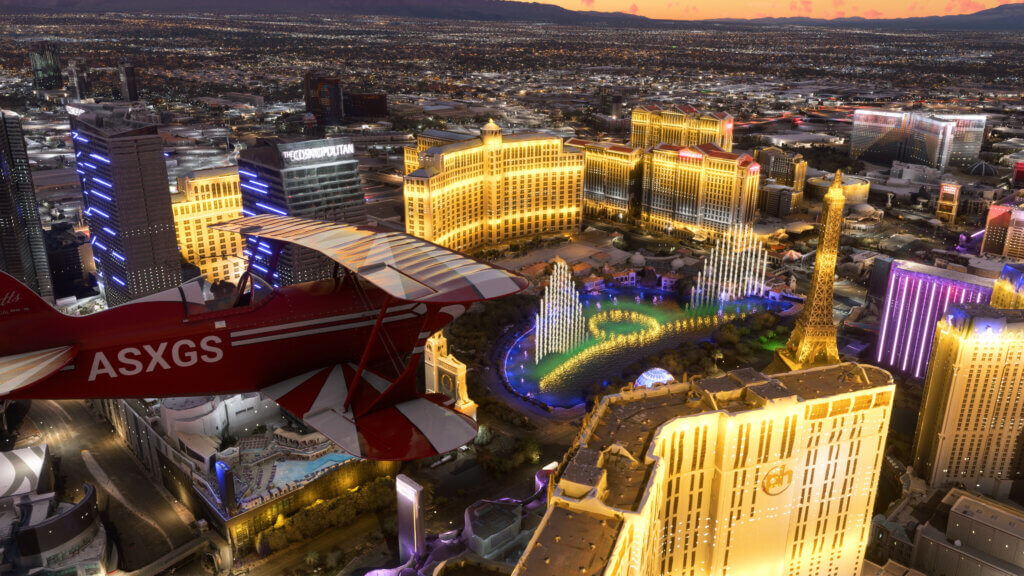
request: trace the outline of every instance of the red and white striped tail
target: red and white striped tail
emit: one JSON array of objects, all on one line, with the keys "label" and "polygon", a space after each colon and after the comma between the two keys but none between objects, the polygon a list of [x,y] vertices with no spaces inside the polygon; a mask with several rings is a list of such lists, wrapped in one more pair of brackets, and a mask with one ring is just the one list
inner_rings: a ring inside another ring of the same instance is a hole
[{"label": "red and white striped tail", "polygon": [[8,356],[0,358],[0,397],[45,379],[65,366],[77,355],[77,346],[64,346],[55,348]]},{"label": "red and white striped tail", "polygon": [[[344,408],[349,383],[353,381],[357,367],[350,364],[328,367],[292,378],[262,390],[264,394],[331,440],[353,456],[374,460],[413,460],[443,454],[466,444],[474,438],[477,430],[476,423],[470,418],[444,405],[449,399],[441,394],[423,395],[355,417],[351,409]],[[362,377],[378,395],[383,392],[392,384],[388,380],[368,370],[364,370]]]}]

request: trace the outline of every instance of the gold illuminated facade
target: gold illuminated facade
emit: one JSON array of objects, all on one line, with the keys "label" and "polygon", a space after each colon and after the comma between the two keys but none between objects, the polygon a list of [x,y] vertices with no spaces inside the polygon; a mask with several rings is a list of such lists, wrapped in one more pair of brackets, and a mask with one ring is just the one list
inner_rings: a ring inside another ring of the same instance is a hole
[{"label": "gold illuminated facade", "polygon": [[[560,137],[544,134],[524,134],[504,135],[496,124],[490,122],[481,128],[479,137],[433,131],[419,138],[415,155],[417,167],[406,174],[404,184],[406,232],[448,248],[459,250],[501,246],[517,240],[545,236],[575,234],[580,228],[583,185],[584,155],[580,149],[564,145]],[[406,148],[407,170],[413,154],[412,148]]]},{"label": "gold illuminated facade", "polygon": [[755,217],[761,167],[748,155],[731,153],[712,143],[685,147],[669,144],[660,144],[649,149],[645,155],[642,191],[641,216],[644,226],[669,233],[685,229],[697,235],[713,237],[726,233],[733,227],[752,223]]},{"label": "gold illuminated facade", "polygon": [[1002,498],[1009,496],[1013,482],[1020,480],[1024,454],[1024,401],[1020,400],[1024,392],[1024,311],[995,309],[983,304],[959,304],[951,309],[937,325],[925,382],[924,395],[915,437],[914,466],[916,473],[936,489],[961,484],[972,490]]},{"label": "gold illuminated facade", "polygon": [[992,307],[1006,309],[1024,309],[1024,264],[1014,263],[1005,265],[998,280],[994,284],[990,302]]},{"label": "gold illuminated facade", "polygon": [[242,204],[237,167],[228,167],[199,170],[177,178],[177,194],[172,195],[172,209],[178,245],[182,255],[186,260],[200,268],[202,276],[211,282],[222,281],[235,282],[245,270],[246,261],[243,255],[243,239],[241,235],[212,229],[209,225],[242,217]]},{"label": "gold illuminated facade", "polygon": [[729,113],[702,111],[687,105],[667,105],[645,104],[637,107],[632,111],[630,146],[644,149],[661,144],[673,144],[679,146],[692,146],[709,143],[715,144],[728,152],[732,150],[733,118]]},{"label": "gold illuminated facade", "polygon": [[604,218],[623,219],[630,215],[639,204],[639,197],[642,183],[643,165],[643,149],[620,144],[573,139],[567,140],[566,144],[585,150],[585,169],[583,191],[583,211],[585,216]]},{"label": "gold illuminated facade", "polygon": [[895,389],[890,373],[876,367],[849,363],[767,377],[748,367],[716,378],[632,390],[606,397],[585,419],[579,436],[552,480],[546,514],[513,573],[520,576],[587,574],[614,576],[721,576],[726,574],[768,576],[850,576],[859,574],[866,547]]},{"label": "gold illuminated facade", "polygon": [[843,222],[843,209],[845,202],[841,172],[837,171],[833,184],[824,197],[816,256],[810,287],[803,309],[786,346],[777,350],[775,359],[767,370],[773,373],[839,363],[836,329],[833,310],[834,280],[839,241]]}]

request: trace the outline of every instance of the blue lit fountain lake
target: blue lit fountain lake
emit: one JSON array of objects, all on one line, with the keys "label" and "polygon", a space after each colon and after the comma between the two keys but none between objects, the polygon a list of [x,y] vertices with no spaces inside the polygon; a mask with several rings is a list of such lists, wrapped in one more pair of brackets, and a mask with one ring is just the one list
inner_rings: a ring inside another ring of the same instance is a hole
[{"label": "blue lit fountain lake", "polygon": [[639,288],[608,288],[598,293],[581,293],[587,325],[587,337],[582,343],[564,353],[546,355],[539,364],[534,359],[534,333],[532,329],[518,336],[504,356],[504,374],[508,383],[516,393],[553,407],[568,408],[581,404],[594,384],[607,385],[632,363],[690,341],[706,338],[715,325],[714,316],[769,310],[781,311],[790,305],[755,297],[731,302],[714,309],[695,311],[685,310],[685,301],[675,293]]}]

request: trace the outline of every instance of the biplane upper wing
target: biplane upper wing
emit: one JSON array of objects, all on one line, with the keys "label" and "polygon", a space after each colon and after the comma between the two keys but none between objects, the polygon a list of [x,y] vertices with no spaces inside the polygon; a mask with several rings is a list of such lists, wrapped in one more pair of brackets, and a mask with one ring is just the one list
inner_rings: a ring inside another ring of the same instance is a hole
[{"label": "biplane upper wing", "polygon": [[517,292],[528,286],[526,279],[505,270],[476,260],[424,240],[399,232],[382,232],[355,226],[286,216],[258,215],[211,225],[212,228],[270,240],[290,243],[319,251],[397,299],[434,304],[465,303],[496,298]]}]

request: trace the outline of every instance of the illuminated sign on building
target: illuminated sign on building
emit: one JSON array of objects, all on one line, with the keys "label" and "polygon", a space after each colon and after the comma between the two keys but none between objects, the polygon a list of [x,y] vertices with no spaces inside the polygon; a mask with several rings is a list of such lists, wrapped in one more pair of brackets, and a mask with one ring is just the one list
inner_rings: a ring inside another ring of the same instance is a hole
[{"label": "illuminated sign on building", "polygon": [[69,115],[74,116],[78,116],[87,112],[84,109],[69,105],[66,105],[66,110]]},{"label": "illuminated sign on building", "polygon": [[780,494],[788,488],[792,482],[793,478],[793,471],[788,469],[786,464],[781,464],[768,471],[762,481],[762,489],[768,496],[775,496]]},{"label": "illuminated sign on building", "polygon": [[354,145],[350,143],[345,144],[333,144],[314,148],[291,150],[285,150],[281,152],[283,158],[288,162],[301,162],[311,160],[318,160],[350,155],[354,154]]}]

